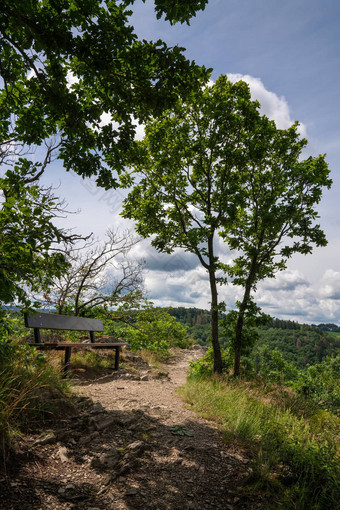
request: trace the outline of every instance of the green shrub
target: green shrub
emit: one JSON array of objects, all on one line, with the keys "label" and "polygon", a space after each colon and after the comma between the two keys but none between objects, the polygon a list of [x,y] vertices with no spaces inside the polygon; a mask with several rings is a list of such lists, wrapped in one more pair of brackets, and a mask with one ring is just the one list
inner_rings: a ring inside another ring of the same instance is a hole
[{"label": "green shrub", "polygon": [[[213,349],[211,346],[206,352],[201,359],[194,361],[189,362],[190,367],[190,371],[189,373],[190,377],[207,377],[213,375],[214,355]],[[230,369],[233,363],[233,354],[231,348],[221,349],[223,371],[226,372]]]},{"label": "green shrub", "polygon": [[114,366],[114,362],[115,354],[109,353],[100,353],[95,350],[90,350],[86,351],[82,351],[74,353],[72,357],[72,368],[90,368],[96,370],[111,368]]},{"label": "green shrub", "polygon": [[120,325],[115,321],[112,321],[111,328],[106,329],[108,333],[117,336],[122,336],[129,344],[133,351],[148,350],[167,354],[170,347],[175,347],[186,348],[193,343],[192,339],[187,335],[187,327],[182,325],[173,317],[165,311],[161,309],[148,308],[138,313],[134,322],[130,322],[130,324]]},{"label": "green shrub", "polygon": [[253,355],[253,365],[256,374],[265,380],[265,382],[280,384],[286,384],[291,381],[295,380],[298,374],[298,371],[294,365],[286,361],[278,349],[272,349],[266,345],[258,347]]},{"label": "green shrub", "polygon": [[332,358],[331,357],[327,358],[321,363],[309,367],[305,370],[299,372],[297,378],[291,385],[299,392],[309,397],[323,409],[330,410],[339,416],[340,414],[340,354]]}]

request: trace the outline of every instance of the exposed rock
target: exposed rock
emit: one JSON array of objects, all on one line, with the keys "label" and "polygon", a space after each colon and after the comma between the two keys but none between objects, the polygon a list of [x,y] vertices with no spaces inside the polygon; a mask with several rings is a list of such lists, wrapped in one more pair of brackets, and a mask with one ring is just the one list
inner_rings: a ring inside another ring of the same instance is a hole
[{"label": "exposed rock", "polygon": [[79,445],[85,444],[92,441],[100,436],[100,434],[98,431],[94,431],[94,432],[88,435],[86,435],[80,438],[78,444],[79,442]]},{"label": "exposed rock", "polygon": [[125,449],[124,453],[124,457],[129,456],[136,456],[141,454],[145,449],[145,443],[142,441],[135,441],[127,446]]},{"label": "exposed rock", "polygon": [[58,454],[60,458],[61,462],[68,462],[69,459],[67,453],[67,448],[62,446],[58,448]]},{"label": "exposed rock", "polygon": [[103,454],[98,457],[93,459],[91,463],[91,466],[97,468],[106,468],[110,469],[114,468],[119,464],[120,458],[120,453],[118,449],[117,448],[113,448],[108,452],[104,454]]},{"label": "exposed rock", "polygon": [[48,444],[52,444],[56,442],[57,440],[57,439],[56,435],[52,432],[49,433],[37,439],[33,444],[33,446],[44,445]]},{"label": "exposed rock", "polygon": [[105,412],[105,409],[101,403],[97,402],[98,403],[93,404],[90,409],[90,414],[96,414]]},{"label": "exposed rock", "polygon": [[204,352],[206,352],[208,348],[205,346],[203,346],[199,344],[195,344],[190,347],[190,350],[200,350]]},{"label": "exposed rock", "polygon": [[159,371],[152,377],[155,379],[169,379],[169,373],[165,371]]}]

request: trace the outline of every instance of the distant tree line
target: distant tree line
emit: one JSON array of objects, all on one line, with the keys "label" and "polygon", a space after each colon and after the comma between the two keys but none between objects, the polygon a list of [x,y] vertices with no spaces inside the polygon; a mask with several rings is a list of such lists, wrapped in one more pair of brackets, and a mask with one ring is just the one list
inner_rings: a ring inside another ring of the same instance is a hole
[{"label": "distant tree line", "polygon": [[340,328],[338,325],[331,323],[324,323],[317,325],[312,325],[324,331],[333,332],[340,332]]},{"label": "distant tree line", "polygon": [[[312,365],[322,362],[327,356],[331,356],[337,353],[340,347],[340,339],[335,336],[326,334],[329,332],[334,332],[340,329],[334,324],[307,325],[295,321],[273,318],[269,324],[258,328],[259,338],[257,343],[253,351],[252,356],[256,356],[257,350],[266,344],[271,349],[278,349],[286,361],[292,362],[297,366],[302,368],[308,365]],[[209,311],[197,308],[174,307],[168,310],[169,314],[173,316],[182,324],[188,326],[188,332],[194,339],[198,343],[204,345],[211,345],[210,337],[211,333],[210,328],[210,315]],[[221,344],[224,348],[228,346],[228,338],[221,327]],[[222,319],[225,315],[221,313],[220,318]]]}]

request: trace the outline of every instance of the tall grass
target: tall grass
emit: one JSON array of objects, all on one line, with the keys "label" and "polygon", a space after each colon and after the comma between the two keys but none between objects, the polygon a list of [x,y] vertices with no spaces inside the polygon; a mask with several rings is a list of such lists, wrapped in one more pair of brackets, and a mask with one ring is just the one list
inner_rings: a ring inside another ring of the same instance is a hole
[{"label": "tall grass", "polygon": [[45,356],[28,346],[20,346],[3,339],[0,342],[0,456],[4,456],[17,434],[22,430],[36,426],[53,413],[54,409],[53,402],[48,398],[50,390],[64,392],[68,387],[68,383],[62,379],[58,370],[45,363]]},{"label": "tall grass", "polygon": [[228,382],[213,378],[207,379],[197,377],[189,379],[182,393],[186,401],[194,405],[194,409],[202,415],[219,423],[224,440],[247,449],[252,460],[252,467],[249,479],[249,490],[266,490],[270,495],[271,505],[267,508],[290,508],[300,510],[320,510],[337,508],[339,500],[339,439],[337,435],[339,430],[339,419],[327,411],[311,407],[306,400],[293,396],[292,391],[284,393],[281,389],[266,392],[259,386],[255,386],[245,381]]}]

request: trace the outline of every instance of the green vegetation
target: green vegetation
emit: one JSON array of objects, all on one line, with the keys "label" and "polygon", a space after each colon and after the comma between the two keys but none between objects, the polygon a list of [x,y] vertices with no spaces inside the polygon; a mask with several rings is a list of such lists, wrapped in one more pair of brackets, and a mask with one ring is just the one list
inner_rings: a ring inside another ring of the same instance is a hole
[{"label": "green vegetation", "polygon": [[[2,0],[0,16],[0,51],[2,88],[0,92],[0,148],[7,142],[40,146],[54,138],[59,146],[58,158],[62,160],[64,168],[85,176],[96,175],[98,184],[107,188],[117,186],[117,173],[123,172],[134,143],[136,120],[143,122],[150,115],[156,116],[162,109],[170,107],[180,96],[189,94],[209,77],[207,71],[186,59],[180,47],[169,48],[161,39],[155,42],[138,39],[130,23],[128,7],[134,4],[134,0],[114,1],[88,0],[84,2],[44,0],[40,1],[23,0],[14,3],[10,0]],[[191,0],[184,5],[168,0],[155,0],[155,10],[158,17],[163,15],[173,23],[186,22],[199,10],[205,8],[206,0]],[[109,115],[111,123],[101,124],[103,113]],[[18,164],[26,165],[21,159]]]},{"label": "green vegetation", "polygon": [[63,255],[55,250],[56,246],[62,241],[66,243],[71,242],[74,237],[64,229],[57,228],[54,223],[55,217],[62,212],[62,205],[49,189],[45,189],[35,180],[40,170],[29,164],[22,166],[16,164],[12,170],[2,150],[0,140],[0,162],[9,167],[4,174],[0,176],[0,252],[1,256],[0,265],[0,303],[11,303],[16,301],[23,305],[29,306],[31,299],[29,291],[37,292],[47,288],[52,282],[53,277],[60,276],[67,265]]},{"label": "green vegetation", "polygon": [[[337,505],[339,400],[339,356],[332,356],[339,347],[338,327],[328,323],[319,328],[263,326],[268,319],[251,299],[258,282],[285,268],[287,260],[295,253],[309,254],[313,247],[327,244],[315,210],[324,188],[332,185],[324,156],[300,160],[306,141],[299,136],[297,124],[283,131],[259,112],[260,105],[252,100],[246,82],[231,83],[222,75],[212,87],[204,87],[210,72],[185,58],[182,47],[138,40],[130,24],[128,7],[136,0],[73,2],[3,0],[0,15],[0,167],[0,304],[18,303],[28,308],[37,294],[62,311],[104,318],[105,334],[123,337],[135,351],[147,350],[163,358],[171,347],[188,347],[196,334],[200,342],[214,345],[202,360],[193,363],[184,395],[200,413],[219,422],[226,441],[240,444],[249,451],[253,461],[251,479],[254,486],[272,495],[273,508],[332,509]],[[131,186],[135,172],[138,180],[125,202],[124,216],[136,220],[138,233],[145,237],[153,236],[152,244],[160,251],[170,253],[178,247],[195,254],[208,274],[211,293],[211,312],[179,312],[181,323],[164,310],[147,307],[136,312],[112,312],[112,308],[124,304],[127,309],[142,300],[140,269],[122,258],[134,242],[112,236],[107,243],[79,258],[73,244],[80,237],[56,227],[56,219],[65,209],[49,188],[42,187],[39,180],[54,157],[61,160],[65,168],[85,177],[95,177],[98,185],[106,189]],[[4,456],[14,435],[53,417],[55,410],[48,394],[68,388],[57,370],[47,364],[45,355],[19,343],[25,334],[16,315],[0,311],[0,453]],[[172,23],[188,21],[208,0],[155,0],[156,17],[163,16]],[[218,302],[217,284],[227,284],[226,277],[244,290],[241,301],[224,317],[224,304]],[[123,275],[109,290],[102,271],[118,255]],[[218,234],[235,256],[230,264],[221,263],[214,248]],[[109,361],[90,351],[83,356],[83,366],[105,366]],[[248,380],[226,380],[211,378],[213,370],[229,376],[230,370]],[[135,142],[136,121],[146,125],[144,141]],[[55,301],[48,294],[53,282],[57,288]],[[176,429],[173,433],[190,435],[188,430]],[[78,334],[68,333],[64,336],[71,340]],[[110,120],[103,124],[103,113]],[[189,331],[184,323],[190,319]]]},{"label": "green vegetation", "polygon": [[67,389],[68,385],[60,376],[59,372],[47,363],[45,355],[26,345],[22,345],[12,342],[2,336],[0,340],[0,456],[5,457],[7,449],[18,433],[28,429],[33,430],[43,425],[44,420],[51,420],[57,410],[47,395],[50,391],[60,391],[61,393]]},{"label": "green vegetation", "polygon": [[[209,311],[196,308],[172,307],[167,311],[170,315],[176,318],[176,320],[187,327],[188,334],[194,339],[196,343],[203,345],[211,345],[211,315]],[[222,346],[226,344],[227,340],[221,327],[219,328],[219,338]],[[219,320],[223,318],[223,314],[219,313]]]},{"label": "green vegetation", "polygon": [[[56,217],[66,213],[62,201],[55,197],[51,188],[42,186],[40,180],[48,165],[55,159],[61,160],[63,167],[85,177],[95,176],[98,185],[107,189],[118,186],[118,175],[124,174],[130,158],[135,158],[134,141],[137,121],[142,123],[150,116],[156,116],[165,108],[169,108],[181,96],[186,97],[208,79],[209,71],[186,59],[182,49],[177,46],[170,48],[160,40],[156,42],[138,40],[129,18],[134,0],[116,1],[89,0],[80,3],[72,1],[2,0],[0,15],[0,199],[0,303],[9,304],[19,302],[28,307],[32,300],[32,291],[38,294],[48,289],[54,278],[62,276],[68,265],[58,246],[61,242],[71,243],[80,238],[57,226]],[[163,16],[172,23],[188,23],[198,10],[204,9],[208,0],[191,0],[182,5],[166,0],[155,0],[155,11],[158,18]],[[103,114],[111,120],[103,125]],[[129,182],[122,176],[124,186]]]},{"label": "green vegetation", "polygon": [[340,348],[340,339],[332,334],[326,333],[317,328],[304,325],[298,325],[297,329],[282,329],[275,327],[260,328],[259,333],[259,338],[254,350],[255,355],[256,350],[266,345],[272,349],[278,349],[286,361],[293,363],[300,368],[321,362],[328,356],[336,354]]},{"label": "green vegetation", "polygon": [[251,492],[260,491],[266,494],[267,509],[331,510],[337,507],[339,499],[339,444],[338,439],[339,419],[329,411],[322,410],[310,400],[282,387],[264,385],[258,382],[236,381],[202,377],[196,373],[191,376],[182,392],[185,399],[201,415],[218,423],[226,443],[243,448],[251,458],[251,468],[248,481],[243,490]]},{"label": "green vegetation", "polygon": [[105,322],[107,323],[105,333],[123,337],[129,344],[132,350],[137,351],[148,350],[161,355],[164,357],[168,354],[170,347],[186,348],[193,343],[192,339],[187,335],[187,327],[181,324],[165,310],[158,308],[152,308],[148,307],[141,311],[126,315],[121,318],[125,321],[125,325],[123,321],[118,322],[114,320]]},{"label": "green vegetation", "polygon": [[[220,379],[213,375],[213,356],[211,347],[202,359],[191,363],[190,376],[183,391],[186,400],[191,403],[196,411],[208,418],[217,421],[228,444],[236,444],[245,449],[251,458],[251,470],[246,490],[252,491],[256,490],[265,491],[267,500],[272,502],[268,508],[275,509],[323,510],[336,508],[339,496],[339,439],[338,434],[340,423],[340,354],[335,355],[337,349],[331,348],[333,356],[328,356],[323,352],[324,358],[319,364],[314,351],[314,364],[306,367],[298,364],[300,358],[292,353],[293,362],[286,359],[281,351],[261,335],[265,332],[278,332],[281,340],[292,334],[308,335],[313,345],[320,336],[322,340],[327,339],[327,334],[317,328],[283,321],[273,321],[271,328],[259,330],[260,339],[252,353],[241,358],[242,379],[236,380],[230,376],[233,364],[232,345],[222,351],[224,377]],[[279,329],[285,327],[295,329]]]},{"label": "green vegetation", "polygon": [[111,369],[114,367],[114,354],[106,352],[105,351],[102,353],[95,350],[90,350],[86,351],[82,350],[81,351],[75,352],[72,356],[71,364],[73,369],[79,368],[90,369],[95,372],[98,373],[104,370]]},{"label": "green vegetation", "polygon": [[[249,346],[249,324],[263,323],[264,315],[252,300],[257,284],[265,278],[273,278],[278,271],[284,270],[288,259],[295,253],[309,254],[315,246],[323,246],[327,244],[324,232],[315,221],[318,217],[316,207],[322,196],[323,189],[332,186],[328,166],[323,156],[301,160],[302,151],[308,142],[300,137],[297,123],[285,130],[278,129],[273,121],[260,114],[260,103],[251,100],[249,86],[244,82],[230,83],[226,76],[221,75],[212,86],[201,87],[189,100],[179,100],[172,108],[146,124],[144,139],[138,143],[140,158],[132,167],[131,175],[137,182],[124,201],[123,216],[135,220],[137,232],[144,237],[150,237],[152,245],[160,252],[171,253],[178,247],[195,254],[208,275],[211,299],[211,340],[214,352],[214,371],[222,373],[222,364],[218,323],[218,315],[225,305],[218,301],[217,285],[227,283],[227,279],[242,288],[242,299],[236,303],[237,313],[231,312],[229,326],[233,327],[232,337],[235,375],[240,375],[241,356]],[[218,235],[224,239],[226,249],[231,251],[233,260],[226,265],[215,250]]]},{"label": "green vegetation", "polygon": [[[248,355],[252,360],[253,364],[258,352],[256,351],[266,345],[271,350],[277,349],[283,357],[285,361],[292,363],[297,369],[305,368],[309,365],[320,363],[329,356],[334,356],[339,352],[340,346],[340,340],[337,333],[326,331],[314,325],[310,326],[305,324],[301,324],[297,322],[274,319],[269,324],[257,328],[258,337],[252,350]],[[208,311],[196,308],[173,307],[168,311],[182,324],[188,327],[188,334],[193,337],[196,343],[207,346],[211,345],[210,340],[210,316]],[[225,328],[222,325],[225,314],[220,313],[220,334],[221,344],[223,348],[227,348],[229,344],[228,340],[229,336]]]}]

